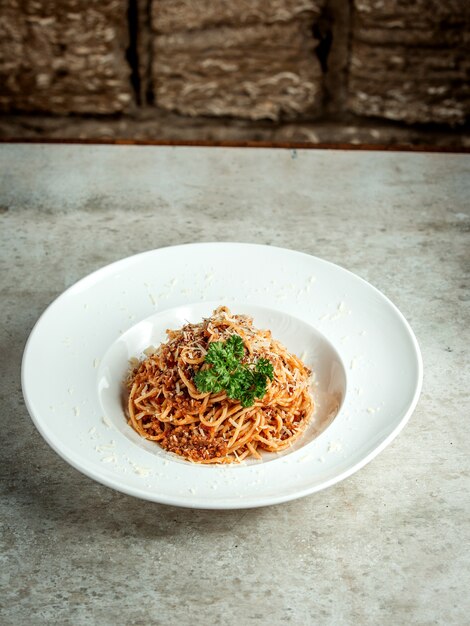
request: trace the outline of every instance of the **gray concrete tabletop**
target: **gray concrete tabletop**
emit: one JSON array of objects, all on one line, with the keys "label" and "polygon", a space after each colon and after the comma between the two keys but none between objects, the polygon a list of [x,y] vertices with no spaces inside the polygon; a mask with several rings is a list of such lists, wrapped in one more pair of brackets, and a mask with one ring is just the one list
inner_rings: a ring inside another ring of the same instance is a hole
[{"label": "gray concrete tabletop", "polygon": [[[1,418],[2,624],[116,625],[262,624],[330,625],[469,624],[470,514],[469,481],[470,417],[468,365],[470,292],[470,156],[428,153],[188,147],[5,144],[0,146]],[[65,463],[40,437],[27,413],[21,393],[20,368],[23,348],[35,321],[51,301],[75,281],[107,263],[149,249],[195,241],[237,241],[276,245],[309,253],[341,265],[373,283],[399,307],[417,334],[424,360],[424,388],[417,408],[400,436],[366,467],[332,488],[286,504],[249,510],[217,511],[181,509],[134,499],[92,481]]]}]

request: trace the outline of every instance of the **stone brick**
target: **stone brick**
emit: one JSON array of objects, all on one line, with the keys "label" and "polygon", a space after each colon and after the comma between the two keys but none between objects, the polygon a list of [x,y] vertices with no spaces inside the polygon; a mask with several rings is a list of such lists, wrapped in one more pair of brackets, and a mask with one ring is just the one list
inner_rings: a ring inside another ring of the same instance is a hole
[{"label": "stone brick", "polygon": [[253,121],[224,118],[190,117],[169,113],[150,107],[139,109],[131,115],[113,116],[79,116],[21,115],[0,115],[0,139],[35,140],[53,139],[64,140],[114,140],[132,143],[133,140],[152,141],[175,141],[190,142],[195,141],[228,142],[305,142],[335,144],[379,144],[392,146],[415,145],[457,149],[470,148],[470,132],[446,127],[420,128],[375,119],[361,118],[353,122],[299,121],[282,124],[273,124],[268,121]]},{"label": "stone brick", "polygon": [[125,56],[128,36],[126,17],[127,3],[122,0],[90,0],[85,3],[75,0],[1,0],[0,43],[0,111],[43,111],[53,113],[111,113],[123,111],[129,108],[133,98],[129,76],[130,72]]},{"label": "stone brick", "polygon": [[414,123],[442,123],[454,125],[464,123],[470,112],[470,4],[465,0],[451,0],[447,2],[420,0],[405,2],[398,0],[355,0],[352,42],[349,70],[349,89],[348,108],[355,113]]},{"label": "stone brick", "polygon": [[152,15],[152,26],[155,32],[168,34],[177,31],[187,31],[225,25],[234,27],[251,24],[269,24],[279,22],[285,22],[298,18],[303,18],[307,15],[319,15],[323,0],[238,0],[234,2],[227,2],[227,0],[200,0],[196,2],[192,0],[154,0]]},{"label": "stone brick", "polygon": [[288,119],[306,115],[314,115],[319,111],[322,94],[322,73],[315,51],[316,42],[312,34],[312,26],[321,6],[318,1],[275,0],[269,3],[259,0],[230,3],[219,0],[206,0],[196,3],[186,0],[154,0],[152,13],[153,41],[153,56],[151,66],[152,89],[156,106],[165,110],[190,115],[231,116],[248,119]]}]

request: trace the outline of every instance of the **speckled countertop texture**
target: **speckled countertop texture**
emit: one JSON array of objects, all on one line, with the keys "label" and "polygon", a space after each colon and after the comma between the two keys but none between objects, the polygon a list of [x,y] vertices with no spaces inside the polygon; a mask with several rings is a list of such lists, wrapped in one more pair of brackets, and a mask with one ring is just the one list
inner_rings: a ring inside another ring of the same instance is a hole
[{"label": "speckled countertop texture", "polygon": [[[470,156],[460,155],[387,152],[69,145],[1,145],[0,149],[1,415],[2,624],[141,625],[154,624],[327,625],[468,624],[470,575],[469,532],[470,415],[469,384]],[[412,324],[424,358],[424,385],[420,402],[407,427],[389,447],[361,471],[336,486],[300,500],[267,508],[233,511],[186,510],[140,501],[99,485],[67,465],[44,443],[30,420],[21,394],[20,367],[24,344],[38,316],[66,287],[104,264],[152,248],[195,241],[239,241],[281,246],[317,255],[359,274],[389,296]]]}]

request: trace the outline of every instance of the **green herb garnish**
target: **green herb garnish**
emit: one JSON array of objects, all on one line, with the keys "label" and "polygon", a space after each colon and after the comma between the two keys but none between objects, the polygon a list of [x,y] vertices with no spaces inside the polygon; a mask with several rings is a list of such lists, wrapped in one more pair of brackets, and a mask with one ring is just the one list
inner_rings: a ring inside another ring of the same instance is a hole
[{"label": "green herb garnish", "polygon": [[256,398],[260,399],[265,395],[267,386],[267,379],[273,380],[274,374],[272,362],[265,358],[261,358],[253,363],[241,363],[245,353],[243,339],[239,335],[233,334],[225,341],[212,342],[209,346],[204,362],[210,365],[208,369],[203,369],[195,374],[194,381],[199,391],[203,393],[219,393],[224,390],[228,398],[239,401],[244,408],[252,406]]}]

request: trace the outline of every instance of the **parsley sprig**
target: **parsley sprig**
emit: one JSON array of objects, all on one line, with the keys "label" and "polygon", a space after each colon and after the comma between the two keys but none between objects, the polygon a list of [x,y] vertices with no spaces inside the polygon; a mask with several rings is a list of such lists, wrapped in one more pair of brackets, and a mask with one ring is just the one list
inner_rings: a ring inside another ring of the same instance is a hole
[{"label": "parsley sprig", "polygon": [[224,390],[228,398],[239,401],[244,408],[253,405],[256,398],[261,399],[265,395],[267,386],[267,379],[273,380],[274,374],[272,362],[265,358],[261,358],[253,363],[242,363],[245,351],[242,338],[234,333],[225,341],[212,342],[209,347],[204,360],[211,367],[198,371],[194,377],[195,383],[199,391],[203,393],[219,393]]}]

